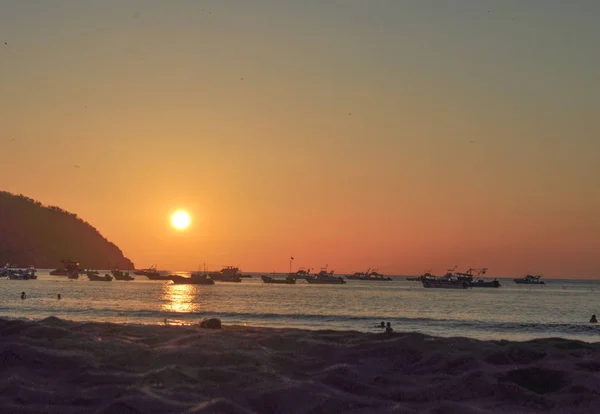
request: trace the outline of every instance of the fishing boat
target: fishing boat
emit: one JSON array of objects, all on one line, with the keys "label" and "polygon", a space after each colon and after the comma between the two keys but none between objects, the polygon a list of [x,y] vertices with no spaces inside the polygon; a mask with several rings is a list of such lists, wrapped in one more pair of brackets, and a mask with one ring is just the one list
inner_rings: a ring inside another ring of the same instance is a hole
[{"label": "fishing boat", "polygon": [[215,284],[214,280],[211,277],[204,273],[192,273],[190,278],[177,275],[169,275],[170,280],[172,280],[174,284],[183,284],[206,285],[211,285]]},{"label": "fishing boat", "polygon": [[379,273],[375,270],[373,270],[368,276],[368,278],[364,280],[375,281],[390,281],[394,280],[390,277],[387,277]]},{"label": "fishing boat", "polygon": [[306,281],[311,284],[346,284],[346,281],[341,277],[333,276],[334,271],[327,271],[327,265],[324,269],[323,267],[320,272],[314,276],[306,278]]},{"label": "fishing boat", "polygon": [[170,276],[161,274],[156,268],[155,266],[151,266],[150,268],[136,271],[133,274],[146,276],[149,280],[153,280],[166,281],[171,280]]},{"label": "fishing boat", "polygon": [[288,275],[285,279],[276,278],[273,276],[275,275],[271,276],[262,275],[261,278],[262,279],[264,283],[273,284],[295,284],[296,280],[292,275]]},{"label": "fishing boat", "polygon": [[310,274],[311,269],[307,269],[307,270],[301,268],[294,273],[289,272],[289,276],[294,278],[295,280],[302,279],[307,280],[305,279],[310,278],[314,277]]},{"label": "fishing boat", "polygon": [[241,282],[242,276],[240,271],[238,267],[227,266],[216,272],[212,272],[208,274],[214,281],[223,282]]},{"label": "fishing boat", "polygon": [[473,268],[469,268],[466,272],[454,272],[456,265],[454,268],[449,270],[457,280],[461,281],[472,282],[475,278],[480,276],[485,275],[488,269],[486,268],[481,268],[477,269]]},{"label": "fishing boat", "polygon": [[461,281],[454,277],[453,272],[454,268],[448,271],[444,276],[440,277],[432,275],[430,272],[427,272],[420,277],[420,280],[424,288],[432,288],[455,289],[466,289],[469,287],[469,283],[466,281]]},{"label": "fishing boat", "polygon": [[378,273],[376,269],[368,269],[367,272],[357,272],[351,275],[346,275],[346,279],[352,280],[375,281],[390,281],[393,279]]},{"label": "fishing boat", "polygon": [[139,269],[134,271],[134,275],[142,276],[146,276],[149,274],[154,274],[158,273],[155,265],[152,265],[152,266],[146,269]]},{"label": "fishing boat", "polygon": [[112,276],[108,274],[103,275],[105,276],[101,276],[96,272],[90,271],[92,272],[86,272],[87,278],[91,281],[98,281],[109,282],[113,280]]},{"label": "fishing boat", "polygon": [[350,275],[346,275],[346,279],[353,280],[364,280],[369,274],[370,268],[365,272],[355,272],[354,274]]},{"label": "fishing boat", "polygon": [[[63,267],[53,270],[48,274],[55,276],[67,276],[72,279],[78,278],[80,269],[79,266],[80,266],[79,262],[64,259],[60,261],[63,265]],[[77,273],[77,277],[72,277],[76,271]]]},{"label": "fishing boat", "polygon": [[529,274],[524,277],[520,279],[513,279],[516,284],[534,284],[543,285],[546,283],[543,281],[539,279],[543,276],[541,275],[529,275]]},{"label": "fishing boat", "polygon": [[473,288],[498,288],[501,286],[499,281],[495,279],[492,281],[487,281],[479,278],[487,273],[488,268],[481,268],[477,269],[473,268],[469,268],[466,272],[454,272],[453,277],[460,281],[467,282]]},{"label": "fishing boat", "polygon": [[431,278],[423,278],[421,281],[425,288],[433,288],[456,289],[465,289],[469,288],[469,283],[466,282],[454,281],[442,278],[433,279]]},{"label": "fishing boat", "polygon": [[484,281],[486,280],[478,279],[480,280],[473,281],[470,283],[470,287],[475,288],[498,288],[501,286],[499,281],[495,279],[492,281]]},{"label": "fishing boat", "polygon": [[135,277],[130,276],[129,272],[125,272],[119,269],[112,269],[111,272],[112,276],[117,280],[126,281],[133,281]]},{"label": "fishing boat", "polygon": [[146,277],[150,280],[166,281],[171,280],[169,275],[164,275],[158,272],[154,273],[150,273],[146,274]]},{"label": "fishing boat", "polygon": [[0,268],[0,277],[9,277],[9,275],[13,273],[17,268],[9,263],[6,263],[6,264],[4,267]]},{"label": "fishing boat", "polygon": [[25,269],[15,267],[7,264],[4,268],[0,270],[0,276],[8,277],[11,280],[32,280],[37,279],[36,270],[34,266],[31,266]]}]

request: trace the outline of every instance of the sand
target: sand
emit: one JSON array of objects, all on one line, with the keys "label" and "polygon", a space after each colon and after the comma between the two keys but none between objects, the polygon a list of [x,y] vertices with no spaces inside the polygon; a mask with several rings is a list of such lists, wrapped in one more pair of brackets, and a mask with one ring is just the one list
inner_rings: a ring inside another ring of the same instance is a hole
[{"label": "sand", "polygon": [[49,318],[39,322],[30,322],[0,319],[0,412],[5,413],[296,413],[424,413],[542,412],[546,413],[593,412],[600,406],[600,345],[560,339],[548,339],[525,342],[483,341],[460,338],[438,338],[412,333],[373,334],[333,331],[313,331],[225,326],[222,330],[201,329],[197,327],[120,325],[105,323],[78,323]]}]

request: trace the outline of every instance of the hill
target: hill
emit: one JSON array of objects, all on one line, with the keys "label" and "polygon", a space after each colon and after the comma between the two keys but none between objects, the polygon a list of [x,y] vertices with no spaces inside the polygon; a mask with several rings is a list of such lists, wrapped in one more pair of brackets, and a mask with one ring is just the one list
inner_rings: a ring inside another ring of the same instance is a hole
[{"label": "hill", "polygon": [[45,206],[41,203],[22,195],[15,195],[8,192],[0,191],[0,267],[8,262],[22,267],[34,264],[37,268],[52,268],[61,267],[61,259],[78,260],[83,268],[110,269],[116,266],[123,269],[133,269],[134,265],[117,246],[106,239],[92,226],[74,214],[55,206]]}]

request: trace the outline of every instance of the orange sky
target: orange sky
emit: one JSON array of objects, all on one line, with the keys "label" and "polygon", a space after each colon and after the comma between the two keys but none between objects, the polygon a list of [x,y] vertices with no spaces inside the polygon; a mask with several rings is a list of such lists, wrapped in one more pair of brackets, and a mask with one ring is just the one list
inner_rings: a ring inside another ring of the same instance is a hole
[{"label": "orange sky", "polygon": [[[73,211],[96,227],[137,265],[186,270],[206,263],[211,269],[234,264],[248,271],[287,271],[289,254],[297,257],[293,265],[317,268],[326,264],[339,273],[377,268],[387,274],[416,274],[428,268],[440,273],[451,265],[489,267],[492,276],[515,276],[538,271],[550,277],[595,277],[600,263],[600,152],[598,27],[591,17],[600,11],[597,3],[525,5],[520,2],[465,2],[454,8],[422,2],[282,2],[263,0],[254,2],[114,1],[84,3],[64,0],[59,7],[41,2],[0,2],[0,52],[0,188]],[[178,208],[191,212],[193,224],[185,233],[172,230],[168,216]]]}]

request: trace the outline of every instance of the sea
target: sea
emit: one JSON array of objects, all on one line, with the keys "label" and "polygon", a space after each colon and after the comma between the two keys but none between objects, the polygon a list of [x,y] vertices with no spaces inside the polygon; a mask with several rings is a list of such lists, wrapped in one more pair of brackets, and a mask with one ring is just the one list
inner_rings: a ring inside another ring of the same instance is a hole
[{"label": "sea", "polygon": [[[49,275],[49,270],[38,270],[38,279],[26,281],[0,279],[0,317],[29,320],[40,320],[50,316],[76,321],[95,321],[128,324],[158,324],[191,325],[209,317],[219,317],[225,325],[322,330],[351,330],[363,332],[380,332],[379,323],[390,322],[393,329],[400,332],[414,332],[443,337],[466,337],[485,340],[503,340],[523,341],[537,338],[558,337],[593,342],[600,341],[600,326],[588,323],[592,314],[600,315],[600,281],[547,279],[545,285],[517,285],[510,279],[499,279],[501,288],[477,288],[462,290],[426,289],[418,282],[408,281],[403,277],[393,277],[393,281],[363,281],[349,280],[343,285],[313,285],[299,279],[295,285],[264,284],[257,273],[239,283],[216,283],[212,285],[175,285],[168,281],[151,281],[143,276],[135,276],[135,281],[90,282],[84,274],[77,280],[69,280],[65,277]],[[27,299],[21,300],[21,292],[26,292]],[[186,276],[187,272],[169,272]]]}]

